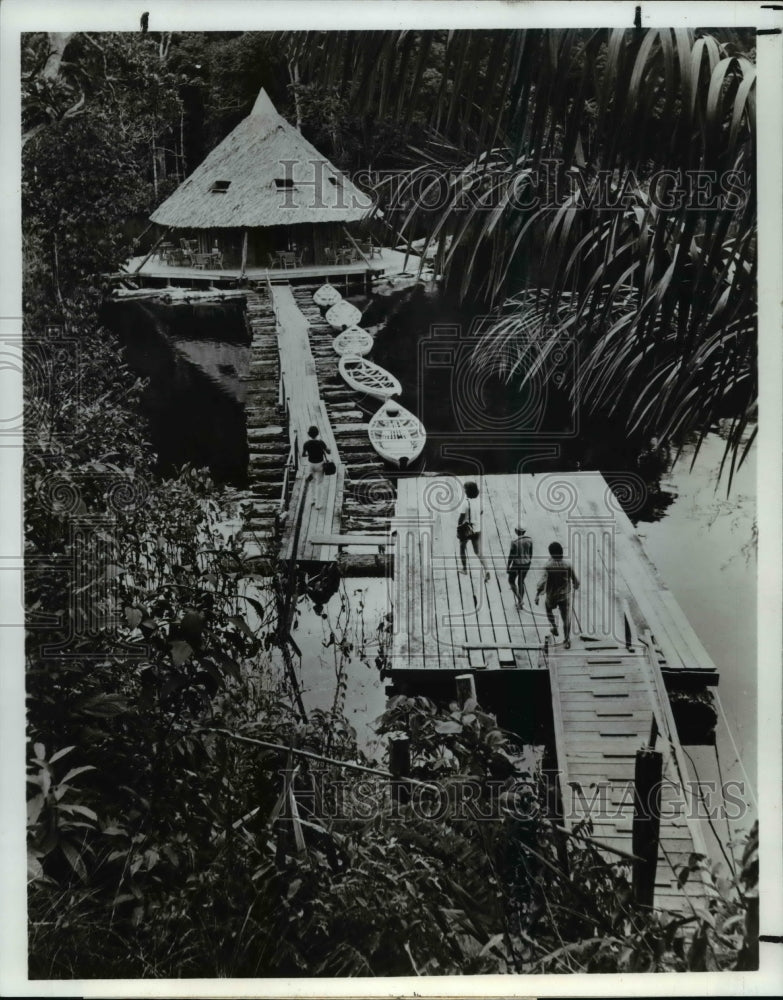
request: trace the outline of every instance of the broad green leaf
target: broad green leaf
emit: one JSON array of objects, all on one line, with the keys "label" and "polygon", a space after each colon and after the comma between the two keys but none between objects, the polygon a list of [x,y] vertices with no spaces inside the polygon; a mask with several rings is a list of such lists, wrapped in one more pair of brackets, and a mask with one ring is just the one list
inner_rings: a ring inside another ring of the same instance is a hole
[{"label": "broad green leaf", "polygon": [[36,823],[40,814],[45,801],[44,795],[39,794],[27,801],[27,821],[28,825],[32,825]]},{"label": "broad green leaf", "polygon": [[125,617],[129,628],[134,629],[140,625],[144,617],[142,611],[137,608],[131,607],[125,607]]},{"label": "broad green leaf", "polygon": [[74,777],[82,773],[89,771],[96,770],[96,768],[92,765],[84,765],[70,770],[61,780],[61,784],[70,780]]},{"label": "broad green leaf", "polygon": [[171,644],[171,652],[172,660],[175,666],[180,666],[190,660],[193,654],[193,650],[190,644],[183,640],[174,640]]},{"label": "broad green leaf", "polygon": [[50,759],[49,763],[51,764],[58,760],[69,753],[76,748],[72,745],[61,749],[55,752]]}]

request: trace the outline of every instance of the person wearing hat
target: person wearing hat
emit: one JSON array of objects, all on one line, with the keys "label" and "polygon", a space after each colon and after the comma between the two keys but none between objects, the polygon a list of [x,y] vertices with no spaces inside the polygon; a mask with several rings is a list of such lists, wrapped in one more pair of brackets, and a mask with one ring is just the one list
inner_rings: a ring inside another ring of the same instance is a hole
[{"label": "person wearing hat", "polygon": [[511,542],[507,563],[507,570],[509,583],[514,595],[517,609],[521,610],[523,606],[524,594],[524,582],[531,563],[533,548],[532,539],[526,534],[526,530],[522,525],[515,529],[517,537]]},{"label": "person wearing hat", "polygon": [[545,591],[545,610],[555,638],[559,634],[554,616],[554,610],[558,608],[562,616],[565,649],[570,649],[571,587],[579,589],[579,581],[569,562],[563,558],[563,548],[559,542],[553,541],[548,547],[550,559],[545,566],[536,592],[535,603],[538,604],[540,594]]}]

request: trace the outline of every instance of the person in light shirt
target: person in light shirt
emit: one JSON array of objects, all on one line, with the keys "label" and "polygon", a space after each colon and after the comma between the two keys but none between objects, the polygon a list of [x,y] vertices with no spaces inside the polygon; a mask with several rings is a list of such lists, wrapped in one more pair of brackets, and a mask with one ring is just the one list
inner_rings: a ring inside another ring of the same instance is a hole
[{"label": "person in light shirt", "polygon": [[470,543],[484,571],[484,582],[490,581],[490,572],[482,550],[481,537],[481,524],[483,513],[483,503],[478,485],[472,481],[464,483],[465,502],[459,515],[457,527],[457,536],[459,540],[460,559],[461,565],[460,573],[466,575],[468,571],[466,555],[468,542]]}]

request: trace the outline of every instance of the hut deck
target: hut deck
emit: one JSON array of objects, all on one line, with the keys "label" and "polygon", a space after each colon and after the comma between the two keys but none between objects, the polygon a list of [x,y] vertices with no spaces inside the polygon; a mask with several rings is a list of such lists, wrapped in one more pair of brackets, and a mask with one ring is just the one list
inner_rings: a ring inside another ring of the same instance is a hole
[{"label": "hut deck", "polygon": [[[320,561],[331,561],[337,557],[337,545],[313,542],[312,537],[339,534],[344,478],[344,468],[340,459],[334,434],[320,395],[315,363],[310,347],[307,321],[297,306],[289,286],[272,286],[272,299],[277,321],[280,364],[292,436],[298,450],[298,466],[281,543],[281,558]],[[322,506],[318,509],[312,504],[309,477],[309,464],[301,456],[302,446],[307,439],[307,430],[312,425],[317,425],[322,439],[330,449],[329,458],[336,463],[336,474],[326,478]],[[301,508],[301,519],[297,516]]]},{"label": "hut deck", "polygon": [[[339,283],[340,279],[369,275],[374,278],[416,272],[420,258],[389,248],[382,248],[380,256],[345,264],[314,264],[291,268],[269,268],[247,267],[243,279],[250,282],[261,281],[315,281],[328,279]],[[153,256],[137,271],[144,258],[135,256],[128,263],[128,279],[139,278],[167,281],[192,281],[218,283],[240,280],[243,276],[240,268],[206,269],[169,264]]]}]

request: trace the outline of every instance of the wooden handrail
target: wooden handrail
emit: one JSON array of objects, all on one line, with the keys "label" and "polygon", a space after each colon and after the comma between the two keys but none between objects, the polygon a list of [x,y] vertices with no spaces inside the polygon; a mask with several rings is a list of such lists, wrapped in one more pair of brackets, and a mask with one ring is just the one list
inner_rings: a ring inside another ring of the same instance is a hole
[{"label": "wooden handrail", "polygon": [[[636,637],[645,650],[653,691],[653,716],[659,732],[666,746],[667,752],[674,764],[679,778],[684,797],[688,799],[686,810],[696,798],[691,791],[686,760],[680,743],[668,693],[658,665],[651,634],[648,629]],[[696,852],[709,857],[701,830],[690,815],[686,813],[686,819]],[[703,884],[708,884],[702,872]]]}]

